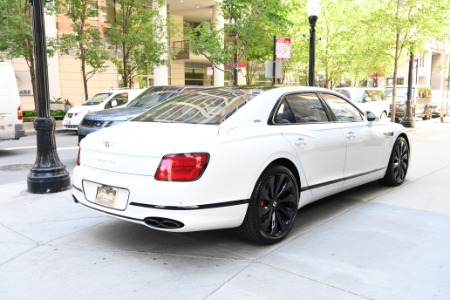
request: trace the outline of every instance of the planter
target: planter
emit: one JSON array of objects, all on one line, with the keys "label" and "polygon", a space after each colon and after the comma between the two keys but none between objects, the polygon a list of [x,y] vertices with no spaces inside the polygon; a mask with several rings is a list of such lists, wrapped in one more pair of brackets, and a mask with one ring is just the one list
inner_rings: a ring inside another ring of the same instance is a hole
[{"label": "planter", "polygon": [[50,106],[50,110],[65,110],[64,104],[51,103]]}]

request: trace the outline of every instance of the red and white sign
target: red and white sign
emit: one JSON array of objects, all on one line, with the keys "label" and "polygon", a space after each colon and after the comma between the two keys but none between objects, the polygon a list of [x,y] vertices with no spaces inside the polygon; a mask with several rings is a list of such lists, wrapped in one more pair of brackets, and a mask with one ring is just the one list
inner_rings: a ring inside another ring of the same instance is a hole
[{"label": "red and white sign", "polygon": [[276,37],[276,60],[279,61],[290,61],[291,51],[291,38]]},{"label": "red and white sign", "polygon": [[214,71],[213,67],[207,67],[207,76],[213,76],[214,72]]}]

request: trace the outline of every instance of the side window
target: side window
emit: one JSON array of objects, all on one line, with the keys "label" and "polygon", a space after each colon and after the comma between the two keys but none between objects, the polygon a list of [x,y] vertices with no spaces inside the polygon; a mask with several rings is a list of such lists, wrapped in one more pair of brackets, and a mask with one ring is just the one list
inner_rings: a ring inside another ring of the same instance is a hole
[{"label": "side window", "polygon": [[296,123],[319,122],[328,122],[328,118],[326,114],[322,103],[316,94],[312,93],[299,93],[297,94],[291,94],[286,96],[284,101],[281,104],[274,118],[274,122],[279,124],[286,123]]},{"label": "side window", "polygon": [[274,116],[274,123],[277,124],[291,124],[296,123],[296,121],[293,113],[286,100],[284,99],[280,105],[277,111]]},{"label": "side window", "polygon": [[338,122],[359,122],[363,121],[363,117],[360,111],[355,107],[344,99],[330,94],[323,93],[322,96],[331,110],[335,116]]},{"label": "side window", "polygon": [[329,121],[322,103],[318,97],[315,93],[301,93],[297,94],[292,94],[285,97],[294,114],[297,123],[314,122],[327,122]]},{"label": "side window", "polygon": [[123,105],[127,103],[128,101],[128,93],[120,93],[116,95],[109,101],[117,100],[117,106]]}]

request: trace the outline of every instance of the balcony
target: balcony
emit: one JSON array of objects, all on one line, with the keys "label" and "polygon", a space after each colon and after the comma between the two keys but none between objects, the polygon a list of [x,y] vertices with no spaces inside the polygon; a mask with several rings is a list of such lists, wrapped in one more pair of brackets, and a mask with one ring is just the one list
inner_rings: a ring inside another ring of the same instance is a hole
[{"label": "balcony", "polygon": [[209,61],[202,55],[197,55],[193,54],[190,50],[189,41],[185,40],[181,41],[176,41],[172,42],[172,44],[171,51],[176,53],[175,58],[175,60],[189,60],[193,61],[204,62]]}]

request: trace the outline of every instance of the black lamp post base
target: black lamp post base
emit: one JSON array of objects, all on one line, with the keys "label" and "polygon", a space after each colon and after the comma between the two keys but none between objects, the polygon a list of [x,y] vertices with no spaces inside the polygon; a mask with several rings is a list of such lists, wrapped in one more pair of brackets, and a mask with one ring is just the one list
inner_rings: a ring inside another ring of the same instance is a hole
[{"label": "black lamp post base", "polygon": [[400,123],[402,125],[405,127],[410,128],[415,128],[415,120],[411,118],[403,118]]},{"label": "black lamp post base", "polygon": [[54,193],[61,192],[67,190],[71,188],[71,181],[70,174],[64,169],[62,170],[57,170],[56,173],[52,171],[44,170],[31,170],[31,174],[27,178],[27,185],[29,193],[39,194]]}]

